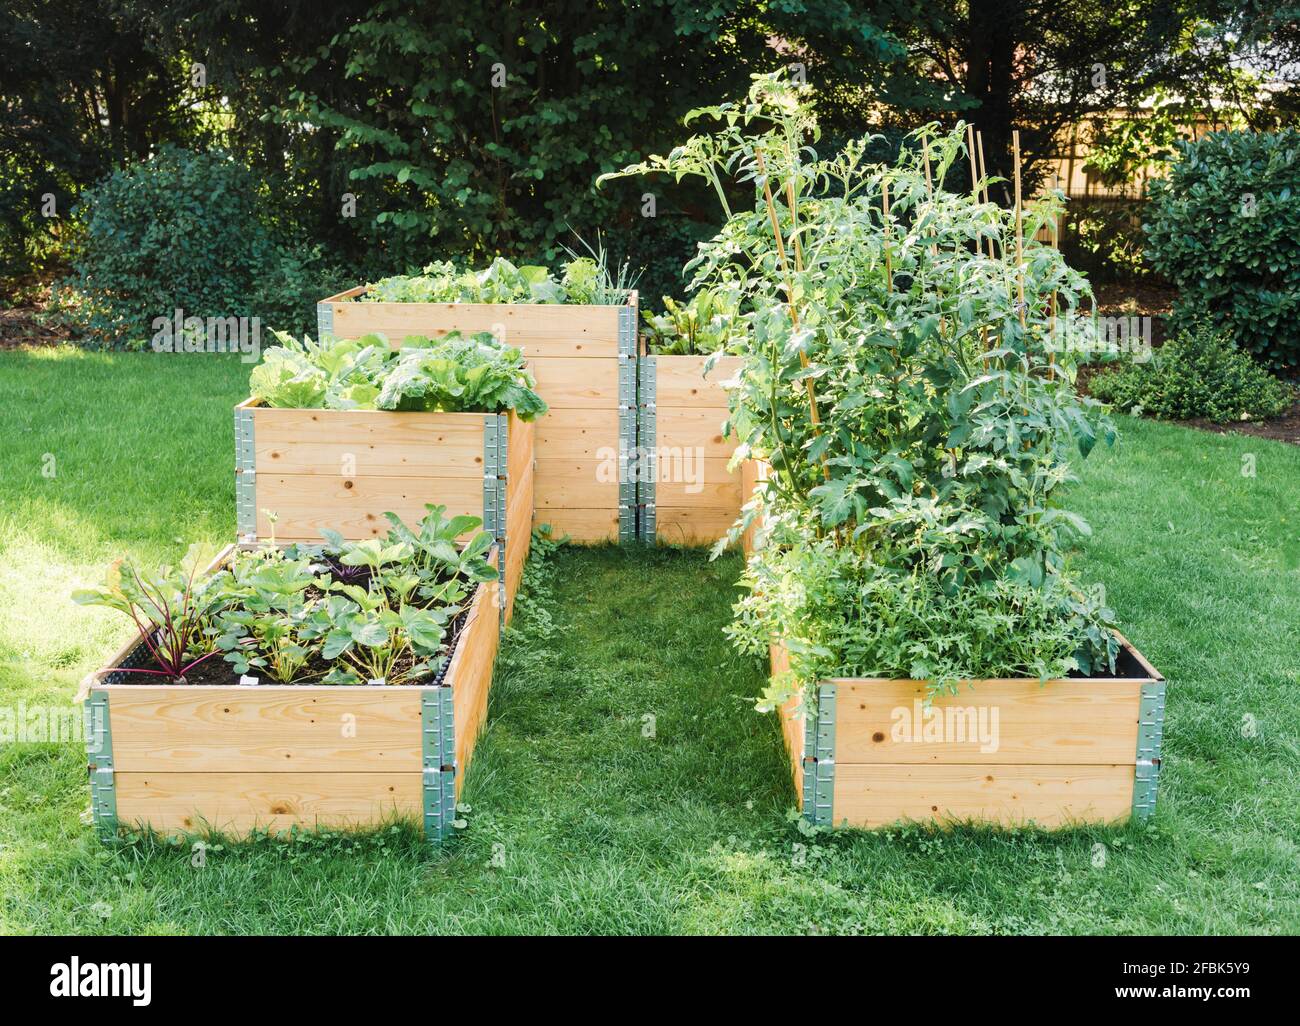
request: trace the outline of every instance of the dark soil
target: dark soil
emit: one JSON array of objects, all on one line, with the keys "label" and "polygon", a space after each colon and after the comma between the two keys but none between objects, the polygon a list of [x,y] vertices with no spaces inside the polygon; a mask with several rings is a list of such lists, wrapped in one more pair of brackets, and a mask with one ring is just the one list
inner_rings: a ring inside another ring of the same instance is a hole
[{"label": "dark soil", "polygon": [[5,302],[13,305],[0,306],[0,350],[55,345],[64,342],[68,336],[66,329],[61,326],[57,317],[48,312],[50,289],[48,285],[24,285],[20,284]]},{"label": "dark soil", "polygon": [[1293,405],[1289,411],[1278,417],[1260,421],[1241,421],[1217,424],[1202,418],[1175,422],[1187,426],[1222,434],[1242,434],[1300,445],[1300,401]]},{"label": "dark soil", "polygon": [[[190,686],[239,685],[240,677],[219,654],[206,660],[187,673],[183,683]],[[403,686],[437,686],[443,681],[468,616],[468,606],[448,625],[448,636],[443,651],[446,659],[441,669],[432,676],[407,681]],[[320,678],[331,669],[333,663],[319,658],[315,658],[308,663],[297,683],[305,685],[318,684]],[[126,673],[118,683],[133,685],[179,684],[183,682],[145,673]],[[395,668],[394,676],[409,669],[415,661],[408,654],[399,659]],[[141,669],[158,669],[156,662],[151,658],[135,667]],[[260,670],[249,676],[256,676],[261,683],[272,684],[278,683],[268,679]]]}]

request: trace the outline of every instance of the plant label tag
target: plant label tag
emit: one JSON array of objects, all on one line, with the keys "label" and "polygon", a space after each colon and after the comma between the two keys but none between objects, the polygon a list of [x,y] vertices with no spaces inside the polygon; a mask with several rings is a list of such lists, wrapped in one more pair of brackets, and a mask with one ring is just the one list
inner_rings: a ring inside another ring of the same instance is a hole
[{"label": "plant label tag", "polygon": [[386,678],[381,677],[379,678],[371,679],[367,682],[369,686],[386,686]]},{"label": "plant label tag", "polygon": [[241,675],[239,682],[240,686],[256,686],[259,684],[259,680],[256,676]]}]

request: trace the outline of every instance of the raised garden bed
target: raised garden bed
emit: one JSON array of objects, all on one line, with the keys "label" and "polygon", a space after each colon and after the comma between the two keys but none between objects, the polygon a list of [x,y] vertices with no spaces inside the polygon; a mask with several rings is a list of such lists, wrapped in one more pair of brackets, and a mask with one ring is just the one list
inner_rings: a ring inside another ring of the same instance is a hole
[{"label": "raised garden bed", "polygon": [[446,506],[448,516],[477,516],[499,544],[500,566],[506,584],[503,611],[507,623],[530,544],[534,496],[534,426],[513,414],[489,414],[269,408],[250,398],[235,408],[237,524],[242,540],[316,541],[322,528],[331,528],[350,540],[381,536],[390,528],[383,513],[391,511],[407,522],[419,521],[429,503]]},{"label": "raised garden bed", "polygon": [[363,285],[329,297],[318,304],[319,335],[347,339],[382,333],[395,347],[408,335],[440,336],[455,331],[467,334],[488,331],[523,351],[537,380],[536,388],[551,410],[537,421],[534,523],[549,523],[557,535],[567,533],[574,542],[633,541],[636,535],[636,484],[619,471],[636,442],[636,293],[623,305],[379,302],[362,301],[367,288]]},{"label": "raised garden bed", "polygon": [[[219,660],[227,683],[197,683],[223,676],[191,672],[192,683],[137,683],[148,679],[130,669],[150,666],[150,652],[138,636],[107,665],[118,668],[87,685],[83,692],[93,816],[103,838],[115,836],[120,826],[149,828],[164,834],[218,832],[237,837],[261,830],[371,827],[399,819],[421,821],[430,840],[441,840],[451,831],[456,799],[484,721],[499,636],[496,580],[478,585],[454,627],[450,661],[426,683],[374,686],[245,684]],[[209,569],[224,567],[237,550],[231,545]]]},{"label": "raised garden bed", "polygon": [[[1154,809],[1160,760],[1166,684],[1164,679],[1123,636],[1116,676],[1056,680],[1018,679],[972,681],[955,695],[936,695],[928,706],[926,681],[853,678],[822,681],[816,688],[814,709],[807,712],[796,698],[781,708],[782,727],[800,806],[806,818],[817,825],[874,828],[905,821],[1059,827],[1146,819]],[[774,674],[785,668],[786,653],[778,644],[771,653]]]},{"label": "raised garden bed", "polygon": [[722,426],[727,417],[727,396],[720,384],[735,373],[740,361],[734,357],[719,357],[706,374],[707,356],[651,355],[640,358],[638,445],[647,463],[638,485],[640,535],[643,541],[687,545],[708,545],[722,537],[737,519],[743,499],[740,472],[727,472],[735,442],[722,434]]}]

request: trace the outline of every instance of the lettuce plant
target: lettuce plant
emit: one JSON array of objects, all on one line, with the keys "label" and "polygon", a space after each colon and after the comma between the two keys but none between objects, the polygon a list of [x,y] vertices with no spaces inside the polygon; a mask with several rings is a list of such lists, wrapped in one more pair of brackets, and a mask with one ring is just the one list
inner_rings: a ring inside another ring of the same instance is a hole
[{"label": "lettuce plant", "polygon": [[535,379],[525,366],[521,350],[505,346],[488,332],[466,337],[454,332],[439,339],[409,336],[398,351],[393,351],[382,336],[372,334],[353,340],[326,340],[318,343],[306,336],[300,341],[276,332],[281,345],[268,349],[250,377],[250,395],[269,406],[291,408],[414,410],[497,413],[513,410],[526,421],[546,413],[547,407],[535,390]]},{"label": "lettuce plant", "polygon": [[361,302],[483,303],[616,304],[626,302],[631,283],[626,264],[611,272],[603,246],[585,256],[576,256],[563,264],[559,281],[546,267],[531,265],[518,266],[499,256],[481,271],[461,270],[447,260],[426,265],[421,275],[397,275],[370,284],[359,298]]},{"label": "lettuce plant", "polygon": [[530,421],[546,412],[547,406],[534,390],[536,380],[525,367],[521,350],[502,346],[490,334],[482,333],[467,338],[453,333],[438,339],[408,338],[397,358],[383,372],[375,407],[382,410],[427,410],[443,412],[494,412],[513,410],[522,420]]}]

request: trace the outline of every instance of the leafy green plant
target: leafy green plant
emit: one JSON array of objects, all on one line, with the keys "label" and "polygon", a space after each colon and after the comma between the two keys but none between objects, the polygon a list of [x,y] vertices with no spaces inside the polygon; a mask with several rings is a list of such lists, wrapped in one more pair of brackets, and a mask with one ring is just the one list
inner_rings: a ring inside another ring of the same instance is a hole
[{"label": "leafy green plant", "polygon": [[319,582],[309,560],[287,558],[277,549],[269,546],[249,557],[236,557],[229,568],[216,575],[214,584],[228,600],[229,607],[217,619],[222,631],[216,642],[237,674],[247,674],[253,669],[259,669],[278,684],[292,684],[307,675],[312,651],[304,626],[312,607],[306,592]]},{"label": "leafy green plant", "polygon": [[[732,637],[742,649],[759,652],[777,638],[791,647],[792,675],[764,700],[768,705],[825,674],[871,665],[901,674],[928,667],[935,687],[1009,668],[1045,677],[1111,664],[1118,649],[1104,604],[1087,596],[1065,561],[1068,548],[1089,526],[1061,504],[1061,486],[1073,480],[1069,460],[1114,435],[1101,404],[1075,394],[1075,354],[1057,352],[1055,324],[1090,294],[1086,282],[1034,236],[1059,210],[1053,197],[1027,208],[1024,217],[937,187],[962,152],[962,129],[939,135],[932,126],[915,133],[893,166],[865,160],[869,139],[853,141],[831,159],[818,159],[809,144],[818,138],[808,89],[778,76],[757,76],[747,101],[694,111],[687,122],[709,119],[718,127],[621,174],[663,173],[704,177],[721,200],[727,221],[692,264],[693,288],[733,294],[741,311],[726,350],[744,359],[729,399],[729,427],[742,440],[733,462],[756,457],[771,463],[771,477],[731,533],[732,541],[763,512],[769,540],[751,559]],[[976,632],[1015,608],[1019,631],[999,633],[1000,644],[933,648],[918,626],[930,617],[941,624],[957,602],[965,604],[964,627]],[[814,604],[806,589],[829,545],[838,577],[852,584],[859,601]],[[861,620],[893,602],[916,613],[901,635],[879,634]],[[726,196],[740,182],[753,188],[753,206],[732,211]],[[930,659],[899,663],[899,646],[909,633]]]},{"label": "leafy green plant", "polygon": [[389,538],[407,545],[411,553],[410,563],[419,580],[419,594],[427,602],[433,604],[455,604],[463,601],[475,584],[497,580],[498,570],[486,557],[495,540],[490,532],[478,531],[462,546],[457,539],[481,526],[479,518],[466,515],[446,517],[446,506],[426,504],[427,513],[413,532],[394,513],[385,514],[391,525]]},{"label": "leafy green plant", "polygon": [[299,408],[413,410],[498,413],[513,410],[523,420],[532,420],[546,412],[547,406],[535,390],[535,379],[525,366],[521,350],[505,346],[488,332],[466,337],[454,332],[439,338],[407,337],[400,350],[392,351],[382,336],[370,335],[350,340],[325,339],[316,343],[307,335],[300,341],[282,333],[275,333],[280,345],[266,350],[261,363],[250,374],[250,395],[272,407]]},{"label": "leafy green plant", "polygon": [[203,581],[195,579],[200,558],[194,551],[183,566],[145,575],[118,562],[110,571],[107,586],[73,593],[77,603],[107,605],[131,615],[152,657],[152,665],[128,672],[170,677],[175,683],[187,683],[186,672],[217,655],[237,674],[260,673],[276,683],[358,684],[376,681],[394,685],[424,681],[446,664],[449,629],[479,583],[497,580],[497,570],[486,557],[495,540],[474,516],[446,517],[444,507],[431,505],[414,530],[389,512],[390,530],[385,537],[350,542],[328,529],[321,544],[265,545],[235,552],[225,567]]},{"label": "leafy green plant", "polygon": [[1294,129],[1274,133],[1214,132],[1193,143],[1178,143],[1180,159],[1171,165],[1169,177],[1151,183],[1148,210],[1146,256],[1154,268],[1180,288],[1172,319],[1175,327],[1189,329],[1201,318],[1228,332],[1237,345],[1275,369],[1294,374],[1300,371],[1300,131]]},{"label": "leafy green plant", "polygon": [[679,303],[668,296],[662,297],[663,314],[647,314],[644,319],[646,344],[651,352],[666,355],[700,355],[724,351],[730,337],[737,329],[737,305],[719,293],[703,289],[693,294],[687,303]]},{"label": "leafy green plant", "polygon": [[74,214],[77,227],[72,249],[72,273],[55,292],[60,307],[74,327],[101,344],[119,348],[152,337],[154,317],[171,318],[176,308],[197,317],[260,317],[265,324],[297,329],[326,289],[332,273],[319,249],[294,245],[276,225],[264,202],[265,186],[227,153],[196,153],[164,146],[150,159],[117,170],[83,193]]},{"label": "leafy green plant", "polygon": [[497,257],[482,271],[461,270],[449,261],[434,262],[425,267],[422,274],[393,276],[370,284],[358,298],[360,302],[481,303],[563,303],[608,305],[624,303],[635,281],[626,262],[611,272],[608,263],[609,258],[602,244],[584,257],[570,251],[572,259],[562,264],[562,275],[558,281],[547,268],[540,266],[517,266],[503,257]]},{"label": "leafy green plant", "polygon": [[404,603],[390,604],[386,591],[360,588],[354,585],[334,585],[343,594],[332,594],[315,606],[307,618],[304,636],[321,640],[321,657],[333,664],[322,683],[349,685],[374,682],[397,686],[433,674],[444,664],[446,658],[442,651],[446,625],[457,610],[453,607],[422,608]]},{"label": "leafy green plant", "polygon": [[199,580],[198,575],[211,559],[211,552],[200,546],[191,546],[182,562],[175,566],[164,566],[155,571],[142,570],[120,559],[111,565],[102,586],[73,591],[72,598],[77,604],[105,606],[130,616],[138,631],[141,642],[150,653],[155,667],[134,672],[165,677],[176,683],[186,683],[186,673],[218,654],[214,621],[227,601],[227,596],[208,582]]},{"label": "leafy green plant", "polygon": [[504,346],[488,333],[482,333],[468,338],[452,333],[436,340],[407,338],[397,358],[387,366],[379,379],[380,391],[374,402],[376,408],[387,410],[429,410],[445,412],[498,412],[512,409],[522,420],[530,421],[546,412],[547,406],[534,389],[536,379],[525,367],[522,352],[516,348]]},{"label": "leafy green plant", "polygon": [[1295,390],[1271,375],[1235,345],[1225,332],[1204,322],[1171,338],[1145,365],[1132,363],[1091,377],[1088,388],[1093,396],[1120,409],[1167,419],[1205,418],[1217,423],[1275,417],[1285,412],[1295,400]]}]

